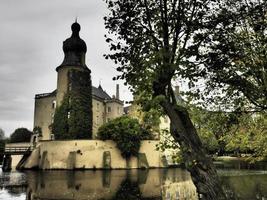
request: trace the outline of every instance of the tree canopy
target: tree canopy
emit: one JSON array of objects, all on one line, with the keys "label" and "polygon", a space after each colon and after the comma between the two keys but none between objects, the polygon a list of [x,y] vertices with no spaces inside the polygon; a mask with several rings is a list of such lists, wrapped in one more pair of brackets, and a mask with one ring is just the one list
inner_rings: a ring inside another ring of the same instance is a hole
[{"label": "tree canopy", "polygon": [[31,137],[33,133],[27,129],[25,128],[17,128],[10,136],[10,143],[15,143],[26,142],[30,142]]},{"label": "tree canopy", "polygon": [[[214,14],[208,22],[209,26],[194,37],[191,48],[198,49],[198,53],[194,60],[194,64],[185,69],[185,72],[194,71],[193,77],[187,73],[183,74],[183,78],[187,78],[193,83],[191,88],[197,98],[201,98],[206,105],[212,103],[223,110],[252,111],[262,111],[267,109],[267,44],[266,46],[267,38],[266,32],[267,30],[267,2],[263,0],[256,1],[252,0],[228,0],[214,6]],[[205,88],[201,90],[198,89],[201,84]],[[199,61],[200,65],[195,65],[195,61]]]}]

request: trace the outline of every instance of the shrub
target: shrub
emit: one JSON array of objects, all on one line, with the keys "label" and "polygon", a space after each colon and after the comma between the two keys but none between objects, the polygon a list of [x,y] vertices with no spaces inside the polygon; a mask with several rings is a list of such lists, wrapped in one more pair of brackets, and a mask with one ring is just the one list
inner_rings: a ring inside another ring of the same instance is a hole
[{"label": "shrub", "polygon": [[137,156],[140,148],[141,142],[141,140],[147,139],[151,139],[151,134],[146,129],[142,128],[137,119],[133,119],[127,116],[123,116],[118,118],[117,118],[101,126],[98,131],[98,138],[103,140],[107,140],[109,139],[115,141],[119,150],[121,151],[121,155],[125,158],[128,158],[132,156]]},{"label": "shrub", "polygon": [[41,127],[37,126],[35,126],[33,130],[33,134],[36,134],[40,136],[41,138],[42,134],[42,130]]}]

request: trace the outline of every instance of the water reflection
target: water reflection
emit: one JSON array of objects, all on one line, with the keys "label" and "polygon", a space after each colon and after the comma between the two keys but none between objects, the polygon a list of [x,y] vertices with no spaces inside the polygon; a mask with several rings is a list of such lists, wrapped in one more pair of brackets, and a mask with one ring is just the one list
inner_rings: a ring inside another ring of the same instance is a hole
[{"label": "water reflection", "polygon": [[[189,173],[182,169],[151,169],[149,170],[123,170],[101,171],[99,170],[93,171],[28,171],[22,172],[0,173],[0,199],[11,200],[68,200],[72,199],[79,200],[177,200],[193,200],[197,199],[197,195],[196,190],[191,180]],[[227,168],[218,170],[221,180],[223,188],[227,194],[227,199],[267,199],[267,171],[263,170],[256,170]]]},{"label": "water reflection", "polygon": [[221,179],[224,191],[226,192],[228,199],[248,199],[246,200],[258,199],[262,200],[267,199],[267,174],[265,174],[265,172],[261,174],[257,172],[253,175],[251,171],[249,174],[237,172],[235,172],[234,175],[226,176],[228,175],[221,176]]},{"label": "water reflection", "polygon": [[197,199],[196,189],[192,183],[190,176],[186,171],[179,169],[160,170],[156,169],[154,170],[129,170],[131,171],[123,170],[101,171],[78,171],[74,172],[70,171],[56,171],[34,172],[27,172],[27,179],[28,183],[27,194],[27,200],[51,199],[55,200],[56,199],[60,200],[71,199],[81,200],[82,199],[103,200],[124,199],[131,200],[148,199],[152,200],[161,199],[167,200],[174,199]]}]

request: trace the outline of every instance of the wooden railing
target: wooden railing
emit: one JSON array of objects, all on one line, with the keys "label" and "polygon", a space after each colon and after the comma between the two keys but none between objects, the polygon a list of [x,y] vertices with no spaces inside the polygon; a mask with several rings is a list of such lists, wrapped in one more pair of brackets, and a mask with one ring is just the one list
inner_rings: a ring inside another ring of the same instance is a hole
[{"label": "wooden railing", "polygon": [[3,150],[3,154],[16,155],[22,155],[30,153],[32,150],[32,148],[30,147],[21,146],[21,147],[19,146],[15,146],[17,147],[5,147],[4,152]]}]

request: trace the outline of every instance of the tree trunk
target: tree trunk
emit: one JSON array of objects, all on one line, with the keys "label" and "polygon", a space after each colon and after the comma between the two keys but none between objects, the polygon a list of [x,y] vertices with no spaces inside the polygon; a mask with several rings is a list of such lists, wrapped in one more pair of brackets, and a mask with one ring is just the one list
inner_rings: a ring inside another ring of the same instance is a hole
[{"label": "tree trunk", "polygon": [[170,119],[171,123],[171,133],[175,140],[179,143],[184,161],[187,169],[191,174],[192,180],[196,187],[199,195],[200,199],[211,200],[224,199],[224,194],[222,189],[220,183],[216,170],[211,158],[207,154],[205,149],[202,144],[195,128],[192,122],[186,109],[181,106],[174,105],[167,101],[162,101],[161,105]]}]

